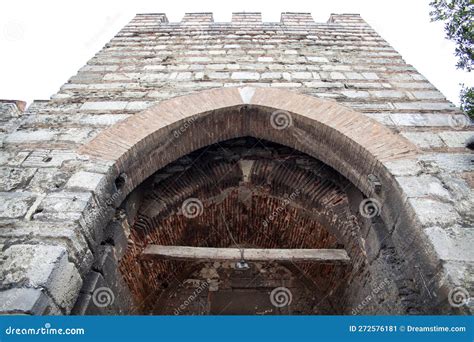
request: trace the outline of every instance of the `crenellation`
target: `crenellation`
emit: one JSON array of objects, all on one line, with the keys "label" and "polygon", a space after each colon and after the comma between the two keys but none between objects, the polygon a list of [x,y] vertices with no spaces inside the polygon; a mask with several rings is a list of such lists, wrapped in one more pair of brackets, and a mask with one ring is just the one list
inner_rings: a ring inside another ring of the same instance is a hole
[{"label": "crenellation", "polygon": [[300,25],[306,28],[311,26],[311,24],[315,24],[314,20],[311,15],[311,13],[287,12],[285,12],[281,14],[281,23],[284,25],[291,26],[296,25]]},{"label": "crenellation", "polygon": [[26,107],[26,103],[24,101],[8,100],[0,100],[0,120],[2,120],[13,117],[17,117],[21,116],[24,112]]},{"label": "crenellation", "polygon": [[368,25],[362,18],[359,14],[331,14],[328,23],[332,23],[344,25]]},{"label": "crenellation", "polygon": [[[261,23],[262,23],[262,17],[260,12],[233,12],[232,15],[232,24],[249,25],[254,25]],[[253,29],[255,28],[252,26],[252,30]]]},{"label": "crenellation", "polygon": [[183,24],[201,24],[210,23],[214,22],[213,15],[212,13],[207,12],[204,12],[200,13],[186,13],[181,22]]}]

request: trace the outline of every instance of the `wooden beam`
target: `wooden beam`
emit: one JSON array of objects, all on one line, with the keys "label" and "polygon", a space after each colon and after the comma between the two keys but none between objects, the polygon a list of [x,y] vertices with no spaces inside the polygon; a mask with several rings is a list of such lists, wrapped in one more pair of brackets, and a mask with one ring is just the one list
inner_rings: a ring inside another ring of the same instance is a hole
[{"label": "wooden beam", "polygon": [[[344,249],[266,249],[244,248],[244,259],[247,261],[272,261],[283,262],[287,261],[298,262],[314,262],[338,264],[345,264],[350,262],[350,258]],[[146,258],[180,260],[203,261],[233,260],[238,262],[241,258],[241,250],[237,248],[219,248],[176,246],[148,245],[141,255]]]}]

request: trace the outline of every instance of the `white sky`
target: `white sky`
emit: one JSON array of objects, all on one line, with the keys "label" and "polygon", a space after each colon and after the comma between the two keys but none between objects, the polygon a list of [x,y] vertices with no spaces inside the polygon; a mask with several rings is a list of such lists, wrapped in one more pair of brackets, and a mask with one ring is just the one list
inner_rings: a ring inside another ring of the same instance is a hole
[{"label": "white sky", "polygon": [[262,11],[263,21],[280,21],[280,12],[311,12],[316,22],[326,22],[331,13],[358,13],[411,64],[452,101],[458,105],[459,83],[473,84],[472,75],[455,69],[457,60],[454,56],[454,44],[444,38],[443,24],[429,22],[430,0],[332,0],[328,1],[308,0],[274,1],[264,0],[215,1],[205,0],[171,0],[165,1],[149,0],[109,1],[103,0],[61,1],[43,0],[39,1],[13,0],[3,0],[0,5],[0,99],[11,99],[31,101],[35,99],[48,99],[120,30],[126,24],[138,13],[166,13],[170,21],[180,21],[185,12],[213,12],[215,21],[230,21],[232,11]]}]

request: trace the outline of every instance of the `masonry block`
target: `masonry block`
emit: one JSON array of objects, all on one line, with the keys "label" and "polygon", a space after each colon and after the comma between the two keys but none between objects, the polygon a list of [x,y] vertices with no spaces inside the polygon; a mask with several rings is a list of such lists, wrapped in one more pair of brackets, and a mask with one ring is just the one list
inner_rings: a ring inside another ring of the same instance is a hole
[{"label": "masonry block", "polygon": [[7,248],[4,254],[6,258],[2,272],[3,281],[2,286],[26,286],[37,289],[44,289],[50,293],[55,303],[66,313],[70,312],[80,288],[82,284],[82,280],[74,265],[68,261],[67,251],[62,247],[57,246],[35,245],[15,245]]},{"label": "masonry block", "polygon": [[26,288],[14,288],[6,290],[0,290],[0,314],[4,315],[13,314],[44,315],[60,315],[61,311],[51,299],[46,295],[42,289]]},{"label": "masonry block", "polygon": [[36,196],[30,193],[12,192],[2,192],[0,195],[0,218],[9,219],[21,218],[25,216],[28,210],[33,204],[35,200]]}]

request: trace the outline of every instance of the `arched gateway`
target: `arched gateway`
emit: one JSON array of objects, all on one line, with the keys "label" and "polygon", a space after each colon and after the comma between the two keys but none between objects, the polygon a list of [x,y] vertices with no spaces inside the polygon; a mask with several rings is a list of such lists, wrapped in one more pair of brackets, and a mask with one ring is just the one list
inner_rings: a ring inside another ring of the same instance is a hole
[{"label": "arched gateway", "polygon": [[[435,306],[419,288],[417,273],[422,271],[426,278],[436,276],[440,265],[418,225],[416,213],[404,199],[406,195],[387,167],[389,162],[414,159],[417,153],[415,146],[375,121],[336,103],[288,91],[253,87],[208,90],[164,101],[105,130],[89,143],[80,148],[79,153],[114,163],[97,190],[98,203],[121,204],[104,233],[95,242],[110,249],[105,253],[115,256],[103,275],[111,296],[121,298],[105,312],[220,314],[225,313],[294,313],[315,314],[433,312]],[[250,269],[236,269],[235,258],[188,255],[182,246],[212,249],[235,247],[244,255],[256,248],[268,250],[284,249],[281,262],[272,255],[250,262]],[[350,260],[297,260],[300,249],[344,249]],[[293,304],[271,307],[273,289],[281,289],[283,301],[291,299]],[[77,310],[87,312],[89,303],[83,295],[75,306]],[[162,249],[155,255],[146,252],[152,245]],[[170,247],[163,255],[163,245]]]}]

